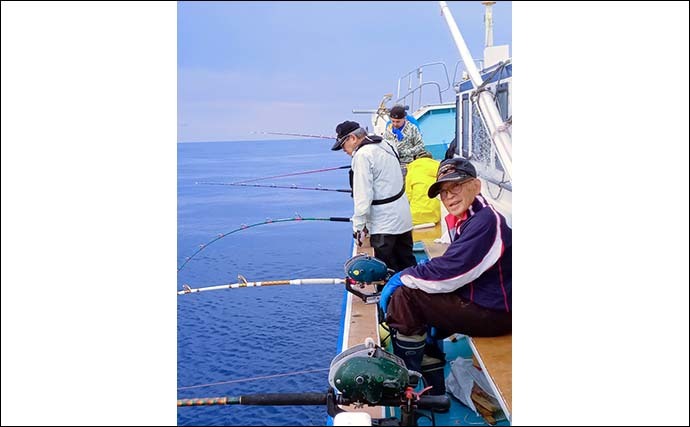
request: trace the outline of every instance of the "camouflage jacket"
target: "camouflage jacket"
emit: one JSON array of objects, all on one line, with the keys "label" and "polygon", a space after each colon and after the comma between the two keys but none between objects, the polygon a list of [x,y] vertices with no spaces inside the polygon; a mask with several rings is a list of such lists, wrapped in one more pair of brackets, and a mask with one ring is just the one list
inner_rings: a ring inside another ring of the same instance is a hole
[{"label": "camouflage jacket", "polygon": [[419,153],[425,149],[421,134],[417,126],[408,121],[406,121],[402,129],[403,139],[399,141],[397,137],[392,131],[392,123],[387,124],[383,137],[387,141],[391,143],[397,150],[399,155],[401,164],[406,165],[414,160],[415,155]]}]

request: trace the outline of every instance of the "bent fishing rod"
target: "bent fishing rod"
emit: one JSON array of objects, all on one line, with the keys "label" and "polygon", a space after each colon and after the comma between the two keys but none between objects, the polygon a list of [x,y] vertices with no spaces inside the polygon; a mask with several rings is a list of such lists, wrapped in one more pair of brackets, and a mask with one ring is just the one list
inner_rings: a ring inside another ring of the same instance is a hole
[{"label": "bent fishing rod", "polygon": [[334,170],[350,168],[352,166],[348,165],[346,166],[334,167],[303,171],[283,174],[263,177],[255,178],[244,180],[238,181],[234,181],[233,184],[240,184],[258,181],[263,180],[293,176],[307,174],[316,173]]},{"label": "bent fishing rod", "polygon": [[293,133],[281,132],[272,132],[262,131],[260,132],[251,132],[254,134],[281,135],[279,136],[295,136],[313,138],[327,139],[331,139],[335,140],[337,138],[333,136],[314,135],[306,134]]},{"label": "bent fishing rod", "polygon": [[199,249],[190,256],[186,258],[184,262],[178,269],[178,273],[183,269],[188,262],[204,249],[213,243],[229,235],[240,231],[259,226],[269,224],[284,222],[317,221],[349,222],[352,221],[347,217],[334,217],[312,218],[303,218],[298,214],[294,217],[290,218],[272,219],[268,219],[264,221],[248,225],[242,224],[240,227],[225,233],[220,234],[210,241],[204,244],[200,245]]},{"label": "bent fishing rod", "polygon": [[308,190],[327,191],[348,193],[352,193],[352,190],[346,189],[336,189],[317,187],[304,187],[295,185],[285,186],[287,185],[264,184],[252,184],[240,182],[240,183],[207,182],[196,182],[196,184],[209,185],[241,186],[250,187],[273,188],[285,189]]}]

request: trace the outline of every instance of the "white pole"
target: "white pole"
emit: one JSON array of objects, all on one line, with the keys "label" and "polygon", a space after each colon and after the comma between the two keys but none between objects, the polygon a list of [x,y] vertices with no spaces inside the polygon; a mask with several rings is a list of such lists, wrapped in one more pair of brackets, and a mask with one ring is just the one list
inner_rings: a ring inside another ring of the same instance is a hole
[{"label": "white pole", "polygon": [[489,47],[493,46],[493,27],[492,10],[492,6],[497,2],[493,1],[484,1],[481,3],[485,5],[485,47]]},{"label": "white pole", "polygon": [[186,285],[183,290],[177,292],[177,295],[181,295],[206,291],[225,289],[232,289],[244,287],[258,287],[265,286],[288,285],[308,285],[331,284],[345,284],[345,279],[329,278],[316,278],[314,279],[303,279],[281,280],[272,281],[242,282],[237,283],[213,286],[198,288],[191,288]]},{"label": "white pole", "polygon": [[[485,91],[481,91],[478,96],[478,105],[483,116],[508,179],[512,181],[512,142],[511,137],[490,94]],[[475,88],[477,88],[484,83],[472,59],[470,52],[445,1],[440,1],[441,11],[446,20],[447,24],[464,63],[470,78]]]}]

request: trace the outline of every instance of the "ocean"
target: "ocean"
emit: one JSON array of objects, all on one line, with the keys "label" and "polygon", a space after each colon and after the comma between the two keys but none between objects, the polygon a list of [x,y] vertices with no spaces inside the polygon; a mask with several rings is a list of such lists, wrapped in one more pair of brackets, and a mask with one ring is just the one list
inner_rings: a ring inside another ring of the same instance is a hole
[{"label": "ocean", "polygon": [[[342,285],[305,285],[217,290],[178,296],[177,323],[177,395],[179,399],[284,392],[327,392],[328,367],[336,352],[345,289]],[[208,185],[201,182],[231,182],[303,171],[349,165],[350,156],[330,150],[332,141],[323,139],[284,140],[240,142],[178,143],[178,206],[177,267],[198,249],[221,234],[249,225],[292,217],[351,217],[352,201],[348,193],[289,189]],[[351,254],[351,225],[345,222],[319,221],[292,221],[255,226],[230,234],[205,247],[178,272],[177,291],[185,284],[193,288],[237,282],[240,274],[250,281],[314,278],[344,278],[343,265]],[[323,425],[326,421],[326,407],[306,406],[285,407],[233,405],[229,406],[185,407],[176,409],[178,425]],[[347,168],[330,171],[257,181],[251,183],[349,189]]]}]

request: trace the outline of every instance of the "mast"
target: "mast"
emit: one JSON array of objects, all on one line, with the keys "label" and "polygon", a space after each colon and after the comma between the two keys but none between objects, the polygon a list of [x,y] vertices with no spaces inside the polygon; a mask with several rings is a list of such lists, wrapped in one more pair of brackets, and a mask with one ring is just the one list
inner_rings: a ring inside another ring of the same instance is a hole
[{"label": "mast", "polygon": [[485,47],[489,47],[493,46],[493,29],[492,6],[497,2],[493,1],[483,1],[482,3],[485,7],[485,22],[484,20],[485,26]]},{"label": "mast", "polygon": [[[512,142],[511,137],[505,125],[495,104],[494,104],[492,95],[486,91],[480,91],[478,95],[478,103],[480,111],[486,124],[497,153],[504,168],[505,173],[508,179],[512,181]],[[469,50],[445,1],[440,1],[441,11],[446,20],[449,29],[475,89],[481,86],[483,83],[480,73],[473,61]]]}]

